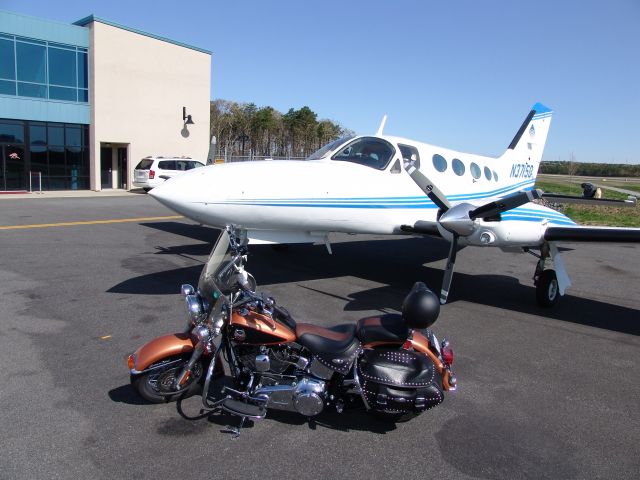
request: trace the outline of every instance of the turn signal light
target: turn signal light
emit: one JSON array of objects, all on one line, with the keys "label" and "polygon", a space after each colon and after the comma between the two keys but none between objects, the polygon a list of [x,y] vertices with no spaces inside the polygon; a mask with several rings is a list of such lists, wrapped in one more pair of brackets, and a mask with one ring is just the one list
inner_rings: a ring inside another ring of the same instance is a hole
[{"label": "turn signal light", "polygon": [[449,342],[445,340],[442,344],[441,349],[441,355],[443,360],[446,365],[450,366],[453,364],[454,356],[453,351],[451,347]]},{"label": "turn signal light", "polygon": [[179,385],[182,386],[186,383],[190,376],[191,372],[188,370],[181,380],[179,381]]},{"label": "turn signal light", "polygon": [[135,357],[133,354],[128,356],[128,366],[129,370],[133,369],[135,366]]},{"label": "turn signal light", "polygon": [[154,179],[155,177],[155,171],[150,169],[148,178],[150,179]]}]

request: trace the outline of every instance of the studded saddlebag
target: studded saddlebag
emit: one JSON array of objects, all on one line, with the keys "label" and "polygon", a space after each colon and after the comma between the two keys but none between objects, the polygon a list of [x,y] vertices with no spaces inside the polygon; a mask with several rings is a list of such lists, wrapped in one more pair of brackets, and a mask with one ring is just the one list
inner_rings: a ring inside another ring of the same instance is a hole
[{"label": "studded saddlebag", "polygon": [[362,390],[370,408],[384,413],[419,413],[434,407],[443,401],[443,395],[433,362],[426,355],[404,350],[367,350],[359,360],[358,369]]}]

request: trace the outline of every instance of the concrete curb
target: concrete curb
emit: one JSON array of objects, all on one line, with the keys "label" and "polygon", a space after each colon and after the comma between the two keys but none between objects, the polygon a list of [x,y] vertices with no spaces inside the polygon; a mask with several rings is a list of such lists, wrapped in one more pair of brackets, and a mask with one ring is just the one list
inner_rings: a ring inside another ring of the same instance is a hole
[{"label": "concrete curb", "polygon": [[98,191],[86,190],[64,191],[47,191],[40,193],[18,193],[14,194],[10,193],[0,193],[0,201],[7,200],[36,199],[70,198],[103,198],[120,197],[143,196],[147,194],[141,189],[135,189],[130,191],[113,189],[115,190],[106,190]]}]

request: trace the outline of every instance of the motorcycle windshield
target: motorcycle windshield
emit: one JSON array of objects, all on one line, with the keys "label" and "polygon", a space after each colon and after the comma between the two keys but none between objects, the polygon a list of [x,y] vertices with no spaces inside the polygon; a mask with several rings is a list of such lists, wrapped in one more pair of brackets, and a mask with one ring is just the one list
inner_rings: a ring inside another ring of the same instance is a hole
[{"label": "motorcycle windshield", "polygon": [[232,252],[230,246],[230,238],[228,232],[223,230],[216,243],[201,273],[198,284],[198,290],[200,295],[207,300],[213,306],[221,296],[229,292],[234,271],[232,259]]}]

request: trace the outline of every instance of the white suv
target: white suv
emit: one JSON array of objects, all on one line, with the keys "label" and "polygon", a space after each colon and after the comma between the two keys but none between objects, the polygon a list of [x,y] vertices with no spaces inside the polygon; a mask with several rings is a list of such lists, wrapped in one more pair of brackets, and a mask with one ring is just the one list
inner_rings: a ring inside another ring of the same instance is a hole
[{"label": "white suv", "polygon": [[185,171],[205,166],[203,162],[186,157],[174,157],[150,156],[142,159],[134,169],[134,176],[133,185],[142,188],[147,192],[172,177]]}]

